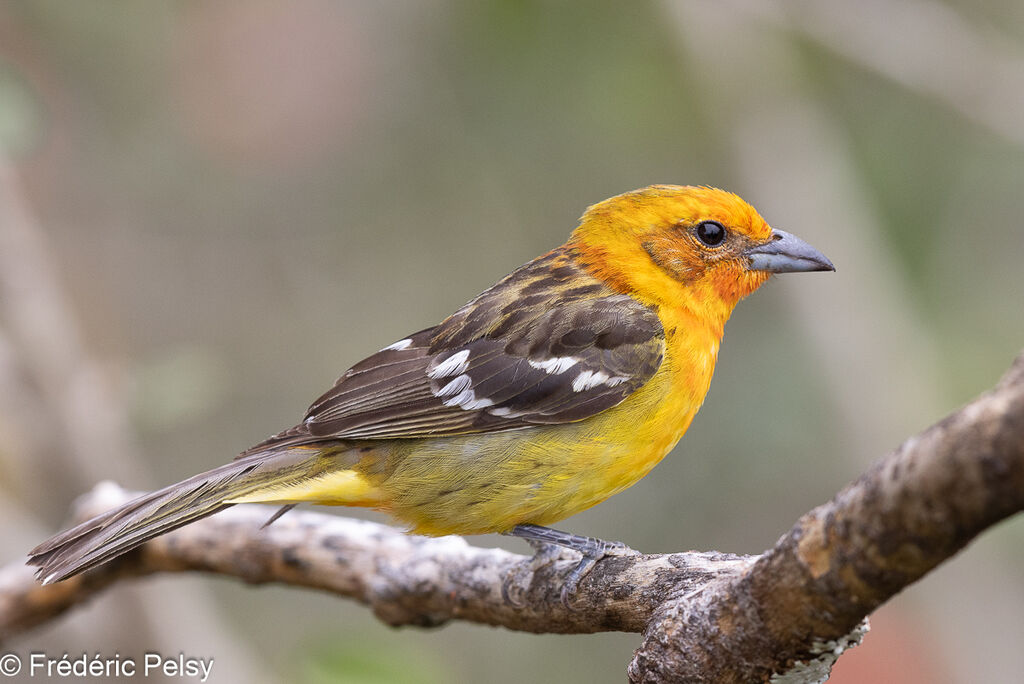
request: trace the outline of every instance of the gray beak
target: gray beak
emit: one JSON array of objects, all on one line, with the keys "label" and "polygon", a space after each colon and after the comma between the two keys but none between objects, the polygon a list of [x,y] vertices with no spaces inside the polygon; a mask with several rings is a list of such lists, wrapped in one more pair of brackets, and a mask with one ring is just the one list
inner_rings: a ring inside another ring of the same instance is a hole
[{"label": "gray beak", "polygon": [[743,254],[749,258],[749,269],[774,273],[820,271],[834,271],[835,269],[831,261],[815,248],[793,235],[780,230],[773,230],[773,235],[769,242],[746,250]]}]

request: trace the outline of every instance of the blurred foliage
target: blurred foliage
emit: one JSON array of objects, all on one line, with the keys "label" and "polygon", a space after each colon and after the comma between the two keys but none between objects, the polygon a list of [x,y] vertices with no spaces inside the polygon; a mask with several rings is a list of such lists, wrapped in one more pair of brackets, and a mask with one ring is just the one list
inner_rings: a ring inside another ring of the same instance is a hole
[{"label": "blurred foliage", "polygon": [[29,86],[11,66],[0,60],[0,152],[11,157],[16,157],[37,145],[42,114]]},{"label": "blurred foliage", "polygon": [[294,681],[298,684],[406,684],[412,682],[420,684],[442,684],[456,680],[436,655],[405,646],[394,648],[382,648],[377,644],[365,641],[350,642],[340,635],[336,640],[322,639],[322,644],[303,652],[295,660],[294,670],[297,674]]},{"label": "blurred foliage", "polygon": [[[385,344],[435,322],[509,270],[561,242],[587,204],[652,182],[703,183],[735,190],[761,208],[769,222],[804,236],[837,263],[836,275],[780,278],[736,310],[706,405],[677,450],[642,483],[562,525],[652,551],[698,548],[754,553],[768,546],[801,513],[829,497],[876,456],[993,383],[1024,340],[1023,141],[964,113],[975,101],[1013,112],[1024,90],[1005,87],[1024,61],[1024,4],[1004,0],[871,2],[856,8],[875,23],[857,24],[843,3],[438,1],[411,3],[243,0],[135,4],[118,1],[3,0],[0,4],[0,149],[15,158],[28,202],[51,247],[89,349],[114,376],[139,442],[140,476],[109,472],[129,487],[152,487],[206,469],[300,418],[306,405],[349,365]],[[286,588],[250,589],[217,582],[215,602],[256,669],[272,681],[619,681],[636,639],[634,635],[534,636],[456,624],[435,632],[387,629],[358,606]],[[911,645],[955,681],[1004,681],[1024,667],[1023,654],[1009,645],[1022,634],[1021,520],[1006,524],[894,603],[890,629],[928,633]],[[876,27],[897,11],[941,17],[950,35],[931,34],[910,22],[892,46],[881,32],[861,60],[836,39]],[[926,88],[876,67],[886,48],[900,48],[930,79]],[[46,636],[55,650],[98,648],[99,629]],[[37,496],[31,514],[52,527],[66,514],[67,501]],[[964,44],[994,67],[964,76],[953,69]],[[120,649],[153,648],[160,634],[126,627]],[[175,583],[168,581],[166,621],[192,626],[193,615],[173,612]],[[77,619],[111,627],[120,617],[86,612]],[[848,204],[816,204],[826,190]],[[222,678],[234,671],[225,656],[216,668]],[[523,545],[486,536],[481,544]]]}]

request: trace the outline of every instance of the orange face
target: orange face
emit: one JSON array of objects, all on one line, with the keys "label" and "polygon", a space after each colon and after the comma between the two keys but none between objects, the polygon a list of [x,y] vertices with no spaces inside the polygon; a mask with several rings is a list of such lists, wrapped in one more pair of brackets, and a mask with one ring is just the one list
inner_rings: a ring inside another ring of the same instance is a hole
[{"label": "orange face", "polygon": [[614,197],[588,208],[571,240],[590,269],[622,289],[652,304],[709,308],[727,313],[743,297],[753,292],[774,273],[813,270],[832,270],[832,265],[825,257],[805,243],[782,231],[773,231],[756,210],[735,194],[707,187],[657,185]]}]

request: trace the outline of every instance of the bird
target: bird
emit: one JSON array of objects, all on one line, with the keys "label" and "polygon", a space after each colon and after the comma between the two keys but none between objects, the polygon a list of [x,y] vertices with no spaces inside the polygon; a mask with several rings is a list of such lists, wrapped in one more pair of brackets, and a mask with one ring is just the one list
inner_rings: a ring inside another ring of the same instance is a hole
[{"label": "bird", "polygon": [[310,406],[302,422],[242,452],[233,461],[135,499],[46,540],[28,554],[43,583],[61,581],[129,551],[148,540],[233,505],[254,502],[281,504],[281,513],[300,503],[367,507],[384,511],[411,533],[434,536],[497,533],[523,538],[541,555],[552,548],[573,548],[581,558],[563,582],[561,597],[566,604],[583,577],[604,557],[632,551],[625,544],[560,531],[549,526],[599,503],[639,481],[675,446],[691,424],[709,389],[725,325],[737,303],[778,273],[836,270],[828,258],[800,238],[770,226],[751,205],[733,193],[706,186],[653,185],[612,197],[588,207],[567,242],[518,268],[434,326],[401,338],[352,366]]}]

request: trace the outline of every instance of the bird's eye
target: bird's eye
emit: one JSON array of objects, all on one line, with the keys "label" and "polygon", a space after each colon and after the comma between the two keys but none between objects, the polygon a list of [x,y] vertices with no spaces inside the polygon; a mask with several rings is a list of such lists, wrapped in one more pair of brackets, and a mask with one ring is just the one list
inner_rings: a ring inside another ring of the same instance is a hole
[{"label": "bird's eye", "polygon": [[726,236],[726,230],[721,224],[715,221],[705,221],[700,223],[696,226],[695,233],[698,239],[705,245],[711,247],[719,246],[724,240]]}]

